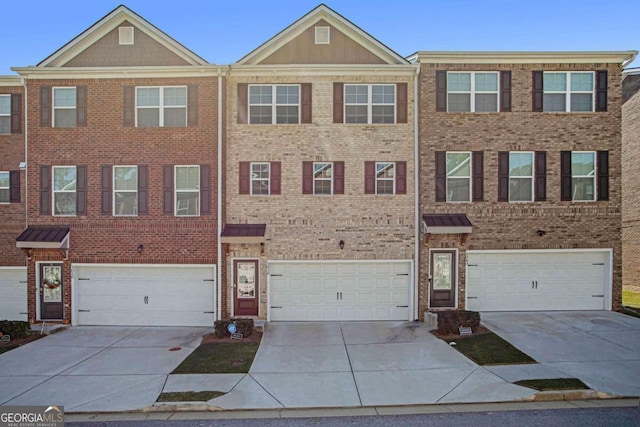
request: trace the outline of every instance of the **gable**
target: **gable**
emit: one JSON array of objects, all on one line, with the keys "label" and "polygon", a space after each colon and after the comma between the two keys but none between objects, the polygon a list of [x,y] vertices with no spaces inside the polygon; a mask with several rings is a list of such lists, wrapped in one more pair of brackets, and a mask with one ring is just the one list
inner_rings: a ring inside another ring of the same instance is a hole
[{"label": "gable", "polygon": [[[260,62],[260,64],[270,65],[275,64],[385,64],[385,60],[381,58],[371,51],[364,47],[324,20],[320,20],[314,25],[310,27]],[[316,27],[329,27],[329,44],[316,44]]]}]

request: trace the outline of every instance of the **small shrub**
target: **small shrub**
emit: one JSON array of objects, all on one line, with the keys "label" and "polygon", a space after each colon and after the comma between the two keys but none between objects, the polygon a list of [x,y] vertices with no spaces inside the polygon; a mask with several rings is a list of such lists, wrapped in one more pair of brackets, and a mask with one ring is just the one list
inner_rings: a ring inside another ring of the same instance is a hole
[{"label": "small shrub", "polygon": [[245,337],[249,336],[253,333],[254,327],[254,323],[253,319],[234,318],[234,319],[219,320],[214,322],[214,332],[216,337],[224,337],[230,335],[227,329],[228,325],[232,323],[235,323],[237,329],[237,333],[241,334]]},{"label": "small shrub", "polygon": [[480,325],[480,315],[478,312],[462,310],[449,310],[445,311],[437,311],[438,319],[438,333],[444,335],[459,335],[459,327],[471,327],[473,332],[477,332],[477,329]]},{"label": "small shrub", "polygon": [[24,338],[30,335],[31,331],[29,323],[24,321],[20,321],[2,320],[0,323],[0,332],[4,335],[10,335],[12,339]]}]

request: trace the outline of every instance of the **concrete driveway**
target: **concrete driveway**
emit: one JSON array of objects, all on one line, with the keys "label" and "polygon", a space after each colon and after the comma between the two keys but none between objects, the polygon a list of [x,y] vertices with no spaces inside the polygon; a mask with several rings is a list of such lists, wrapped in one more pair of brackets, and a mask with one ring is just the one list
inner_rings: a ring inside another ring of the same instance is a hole
[{"label": "concrete driveway", "polygon": [[[68,412],[120,411],[144,408],[154,403],[162,390],[169,373],[183,361],[199,344],[203,334],[210,332],[210,328],[73,327],[0,355],[0,405],[63,405]],[[175,346],[181,349],[172,351]]]},{"label": "concrete driveway", "polygon": [[[543,378],[576,377],[595,390],[623,396],[640,396],[640,319],[614,312],[600,311],[581,311],[577,312],[555,312],[481,313],[482,323],[539,362],[538,371],[530,373],[532,377]],[[513,376],[521,376],[522,370],[518,371],[518,367],[492,367],[491,371],[511,381],[522,379]]]}]

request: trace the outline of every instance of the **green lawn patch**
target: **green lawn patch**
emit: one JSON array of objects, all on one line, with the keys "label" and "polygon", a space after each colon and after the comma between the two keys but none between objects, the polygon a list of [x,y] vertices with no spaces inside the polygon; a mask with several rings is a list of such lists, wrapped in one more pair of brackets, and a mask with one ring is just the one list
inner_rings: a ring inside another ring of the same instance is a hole
[{"label": "green lawn patch", "polygon": [[456,345],[452,346],[479,365],[523,364],[537,362],[525,354],[497,335],[493,333],[484,334],[461,337],[455,340],[446,340],[449,342],[455,341]]},{"label": "green lawn patch", "polygon": [[190,391],[186,392],[177,392],[161,393],[156,402],[190,402],[201,401],[205,402],[225,394],[224,392],[214,391],[201,391],[199,392]]},{"label": "green lawn patch", "polygon": [[557,378],[553,379],[539,379],[523,380],[515,382],[514,384],[534,389],[539,391],[558,390],[567,390],[590,389],[582,381],[576,378]]},{"label": "green lawn patch", "polygon": [[636,308],[640,309],[640,293],[629,289],[623,289],[622,294],[622,302],[624,306],[629,307]]},{"label": "green lawn patch", "polygon": [[203,374],[226,373],[248,373],[260,343],[252,342],[215,342],[202,344],[191,353],[172,373],[175,374]]}]

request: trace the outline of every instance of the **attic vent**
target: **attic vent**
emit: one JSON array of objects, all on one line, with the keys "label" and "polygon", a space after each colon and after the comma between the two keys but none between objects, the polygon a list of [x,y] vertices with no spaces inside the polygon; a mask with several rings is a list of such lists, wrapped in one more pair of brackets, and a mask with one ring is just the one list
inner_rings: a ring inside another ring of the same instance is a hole
[{"label": "attic vent", "polygon": [[326,26],[318,26],[316,27],[315,28],[315,44],[329,44],[330,42],[330,27]]},{"label": "attic vent", "polygon": [[122,45],[133,45],[134,43],[134,27],[119,27],[119,44]]}]

